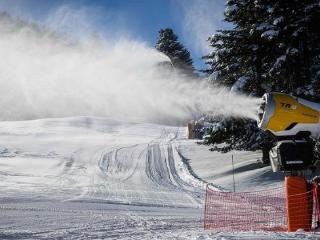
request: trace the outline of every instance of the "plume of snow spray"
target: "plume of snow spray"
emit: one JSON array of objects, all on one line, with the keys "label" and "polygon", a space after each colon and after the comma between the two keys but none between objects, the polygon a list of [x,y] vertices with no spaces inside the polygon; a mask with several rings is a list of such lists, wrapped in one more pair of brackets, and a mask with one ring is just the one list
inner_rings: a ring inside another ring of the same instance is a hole
[{"label": "plume of snow spray", "polygon": [[53,117],[82,116],[87,115],[105,117],[115,117],[120,119],[164,122],[185,121],[191,118],[196,113],[209,113],[213,115],[221,115],[256,119],[255,111],[260,100],[231,93],[225,89],[212,89],[207,87],[206,83],[202,83],[197,80],[184,79],[175,74],[164,73],[163,69],[159,69],[159,63],[169,59],[144,43],[126,39],[119,41],[111,41],[93,38],[86,41],[69,41],[51,33],[28,26],[16,28],[15,24],[0,21],[0,30],[2,34],[0,41],[0,111],[0,120],[20,120]]}]

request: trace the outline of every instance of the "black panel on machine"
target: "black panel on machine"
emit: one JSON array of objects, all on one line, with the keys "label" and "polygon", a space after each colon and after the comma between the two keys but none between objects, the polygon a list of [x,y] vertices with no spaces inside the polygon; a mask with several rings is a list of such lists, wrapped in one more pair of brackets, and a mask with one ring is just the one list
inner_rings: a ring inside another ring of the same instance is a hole
[{"label": "black panel on machine", "polygon": [[270,158],[272,167],[274,172],[282,171],[286,172],[298,170],[304,170],[312,168],[315,161],[315,158],[313,152],[313,144],[309,142],[305,141],[280,141],[270,152]]}]

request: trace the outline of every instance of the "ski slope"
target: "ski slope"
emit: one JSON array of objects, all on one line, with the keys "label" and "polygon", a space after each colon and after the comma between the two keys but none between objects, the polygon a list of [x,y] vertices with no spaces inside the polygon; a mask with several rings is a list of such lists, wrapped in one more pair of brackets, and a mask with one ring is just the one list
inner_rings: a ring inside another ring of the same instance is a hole
[{"label": "ski slope", "polygon": [[[0,123],[0,239],[31,239],[56,238],[79,239],[212,239],[244,238],[277,239],[281,237],[288,239],[305,238],[311,239],[315,236],[301,233],[288,234],[284,233],[230,233],[203,231],[202,227],[205,181],[219,182],[220,175],[226,178],[220,182],[230,182],[226,168],[219,160],[221,156],[216,156],[193,142],[186,140],[186,128],[142,123],[125,122],[117,120],[86,117],[49,119]],[[218,176],[215,180],[206,174],[210,169]],[[217,163],[209,164],[209,156],[215,156],[210,160]],[[247,185],[243,182],[238,182],[242,187]],[[254,173],[257,177],[259,172]]]}]

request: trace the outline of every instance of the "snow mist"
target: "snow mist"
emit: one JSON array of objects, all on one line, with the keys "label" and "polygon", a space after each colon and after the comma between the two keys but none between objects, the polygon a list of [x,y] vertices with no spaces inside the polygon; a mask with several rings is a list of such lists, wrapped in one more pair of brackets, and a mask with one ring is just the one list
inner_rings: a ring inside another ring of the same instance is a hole
[{"label": "snow mist", "polygon": [[0,120],[20,120],[55,117],[85,116],[113,117],[124,120],[175,123],[187,121],[197,114],[205,113],[244,118],[256,119],[256,109],[260,100],[231,93],[227,89],[208,88],[206,82],[193,79],[185,79],[174,73],[167,72],[164,67],[159,67],[159,63],[169,61],[167,57],[141,42],[125,39],[117,41],[93,37],[82,40],[74,41],[28,25],[22,27],[15,23],[0,20],[0,50],[1,54],[0,65]]}]

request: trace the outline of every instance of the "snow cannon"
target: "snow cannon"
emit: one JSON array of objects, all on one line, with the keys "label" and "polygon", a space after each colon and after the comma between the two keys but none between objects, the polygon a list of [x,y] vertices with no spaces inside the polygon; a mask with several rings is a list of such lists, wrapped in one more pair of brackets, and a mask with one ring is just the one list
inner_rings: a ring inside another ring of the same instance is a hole
[{"label": "snow cannon", "polygon": [[259,108],[258,113],[259,120],[258,121],[258,125],[261,129],[270,131],[274,135],[277,137],[291,137],[308,134],[316,138],[319,138],[320,128],[319,116],[320,110],[320,104],[309,101],[289,95],[281,93],[266,93],[262,98],[262,102]]},{"label": "snow cannon", "polygon": [[315,160],[313,151],[314,145],[314,139],[319,139],[320,129],[320,124],[319,120],[320,112],[320,104],[286,94],[280,93],[267,93],[262,97],[262,101],[258,110],[258,119],[257,123],[259,128],[269,132],[274,136],[275,141],[275,145],[271,148],[269,153],[271,165],[274,172],[282,171],[285,172],[299,172],[313,167]]},{"label": "snow cannon", "polygon": [[263,97],[260,107],[258,109],[258,127],[272,134],[274,138],[274,143],[268,146],[270,162],[274,172],[285,172],[285,189],[288,232],[296,232],[299,228],[309,232],[312,228],[313,208],[313,199],[318,199],[317,195],[313,195],[314,192],[318,192],[319,184],[314,182],[312,184],[305,179],[306,173],[315,170],[319,165],[314,153],[315,140],[319,140],[320,127],[319,118],[320,108],[320,104],[309,101],[304,99],[281,93],[266,93]]}]

